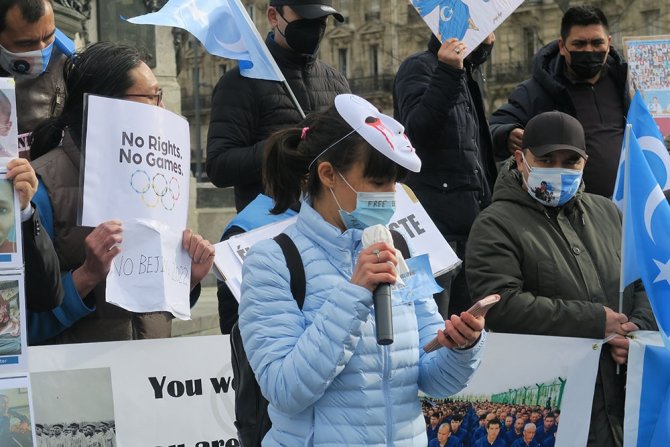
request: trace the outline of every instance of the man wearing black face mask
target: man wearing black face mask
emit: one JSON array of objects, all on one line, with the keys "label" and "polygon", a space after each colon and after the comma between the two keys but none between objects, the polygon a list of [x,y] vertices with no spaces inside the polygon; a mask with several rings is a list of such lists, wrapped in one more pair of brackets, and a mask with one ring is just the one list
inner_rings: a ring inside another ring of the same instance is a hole
[{"label": "man wearing black face mask", "polygon": [[534,116],[545,111],[559,110],[577,118],[583,126],[586,137],[586,148],[590,159],[583,174],[587,192],[609,197],[613,194],[627,110],[630,101],[627,88],[627,65],[611,45],[607,19],[601,10],[592,6],[574,6],[567,10],[562,18],[560,39],[547,45],[536,54],[533,64],[533,77],[519,85],[511,95],[508,102],[493,114],[490,121],[496,155],[502,160],[519,149],[525,124]]},{"label": "man wearing black face mask", "polygon": [[[485,62],[491,52],[495,36],[491,35],[465,58],[466,45],[456,39],[447,39],[442,45],[435,35],[431,37],[427,51],[413,55],[403,62],[396,76],[394,88],[394,117],[405,126],[407,134],[423,163],[421,173],[411,173],[407,181],[442,234],[452,246],[460,259],[464,258],[466,240],[475,217],[491,202],[491,193],[496,174],[491,139],[485,115],[481,91],[475,76],[481,76],[479,66]],[[459,314],[471,305],[463,268],[458,272],[451,273],[439,279],[446,292],[435,297],[442,315]]]},{"label": "man wearing black face mask", "polygon": [[[263,191],[261,175],[262,156],[266,138],[279,128],[295,125],[301,120],[301,116],[281,83],[242,77],[237,67],[222,76],[213,93],[211,116],[208,136],[206,168],[209,178],[218,187],[235,186],[235,205],[239,212]],[[323,110],[332,105],[336,95],[349,92],[349,86],[343,75],[316,58],[320,42],[324,35],[328,15],[341,22],[344,18],[332,6],[332,0],[270,0],[267,16],[272,29],[265,42],[305,113]]]}]

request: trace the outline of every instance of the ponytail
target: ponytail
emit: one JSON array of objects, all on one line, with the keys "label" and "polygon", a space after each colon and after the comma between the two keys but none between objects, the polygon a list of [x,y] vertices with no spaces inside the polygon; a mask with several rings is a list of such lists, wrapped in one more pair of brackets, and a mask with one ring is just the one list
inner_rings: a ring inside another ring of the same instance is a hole
[{"label": "ponytail", "polygon": [[309,164],[312,160],[311,155],[300,150],[302,145],[302,128],[289,128],[275,133],[268,140],[265,147],[263,166],[263,179],[267,194],[274,199],[275,205],[271,213],[280,214],[299,201],[307,178]]}]

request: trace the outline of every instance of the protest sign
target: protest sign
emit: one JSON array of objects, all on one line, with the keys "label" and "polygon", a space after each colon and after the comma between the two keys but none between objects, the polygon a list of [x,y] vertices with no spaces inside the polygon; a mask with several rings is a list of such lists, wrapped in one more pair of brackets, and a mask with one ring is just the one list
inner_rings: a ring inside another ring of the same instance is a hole
[{"label": "protest sign", "polygon": [[464,57],[472,51],[511,14],[516,8],[522,4],[524,0],[488,0],[483,2],[479,0],[411,0],[411,2],[433,33],[442,42],[450,38],[455,38],[464,42],[468,46]]},{"label": "protest sign", "polygon": [[658,35],[660,36],[628,37],[623,37],[624,54],[627,59],[633,86],[641,91],[648,107],[661,131],[664,136],[670,135],[670,66],[667,62],[670,51],[670,35]]},{"label": "protest sign", "polygon": [[125,221],[136,218],[159,221],[180,232],[185,228],[188,212],[190,165],[190,142],[188,122],[182,117],[162,108],[137,102],[86,95],[87,111],[84,127],[84,160],[83,203],[80,225],[93,227],[112,219]]},{"label": "protest sign", "polygon": [[189,318],[188,293],[190,282],[190,261],[187,254],[181,247],[182,232],[185,228],[188,214],[190,166],[190,142],[188,122],[183,118],[163,108],[137,102],[86,95],[86,107],[83,182],[83,200],[79,224],[85,226],[95,226],[113,219],[122,220],[124,227],[124,252],[116,258],[108,276],[106,297],[108,301],[134,312],[166,310],[179,318]]},{"label": "protest sign", "polygon": [[[535,407],[561,409],[555,447],[583,446],[587,444],[590,417],[602,340],[510,334],[490,333],[482,357],[482,363],[466,388],[451,398],[451,402],[444,405],[475,418],[474,425],[477,426],[476,410],[480,408],[495,409],[506,407],[521,409]],[[433,404],[439,400],[428,398]]]},{"label": "protest sign", "polygon": [[124,225],[124,238],[121,246],[121,253],[114,258],[106,282],[106,293],[107,301],[132,312],[168,311],[180,319],[190,319],[189,293],[190,289],[191,260],[187,252],[182,247],[182,234],[171,230],[165,225],[158,222],[145,220],[131,220]]},{"label": "protest sign", "polygon": [[7,163],[10,159],[18,157],[18,142],[17,119],[15,89],[15,82],[13,78],[0,78],[0,170],[4,171]]},{"label": "protest sign", "polygon": [[239,446],[234,425],[234,393],[232,387],[232,369],[230,363],[230,344],[227,336],[211,336],[35,347],[29,349],[35,423],[47,425],[75,423],[82,426],[88,424],[112,426],[117,447],[132,447],[139,446],[228,447]]},{"label": "protest sign", "polygon": [[40,446],[44,445],[37,442],[33,442],[32,429],[32,422],[34,420],[30,403],[30,384],[26,374],[15,377],[0,378],[0,422],[0,446]]},{"label": "protest sign", "polygon": [[1,173],[0,169],[0,206],[4,211],[0,216],[0,271],[11,270],[21,270],[23,267],[23,255],[22,232],[20,206],[18,195],[11,180],[6,179],[6,173]]},{"label": "protest sign", "polygon": [[[229,336],[207,336],[166,339],[34,347],[29,348],[35,422],[47,426],[71,423],[113,427],[117,447],[151,446],[216,447],[239,446],[234,425],[234,397]],[[454,404],[465,405],[469,402],[476,406],[483,402],[510,405],[549,406],[562,409],[556,446],[585,445],[600,348],[599,341],[595,340],[490,333],[480,367],[467,388],[453,398]]]},{"label": "protest sign", "polygon": [[0,374],[5,374],[27,370],[27,365],[27,334],[24,280],[21,271],[10,274],[3,272],[0,276]]},{"label": "protest sign", "polygon": [[[458,266],[461,262],[456,255],[451,247],[441,234],[411,190],[400,184],[396,184],[396,210],[388,226],[390,229],[399,231],[406,239],[411,249],[415,255],[426,254],[430,255],[430,263],[434,276],[438,276]],[[242,265],[247,252],[256,242],[272,238],[281,232],[289,225],[296,221],[296,217],[292,217],[285,220],[258,228],[254,230],[234,236],[215,245],[216,252],[214,265],[218,275],[223,278],[235,297],[239,300],[242,275]]]}]

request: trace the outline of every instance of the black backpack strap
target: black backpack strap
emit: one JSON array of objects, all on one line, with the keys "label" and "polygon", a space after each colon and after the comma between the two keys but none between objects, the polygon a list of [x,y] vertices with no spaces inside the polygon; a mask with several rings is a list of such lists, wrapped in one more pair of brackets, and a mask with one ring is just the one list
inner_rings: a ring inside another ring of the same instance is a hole
[{"label": "black backpack strap", "polygon": [[284,233],[281,233],[273,238],[280,247],[284,255],[290,274],[290,286],[291,292],[300,309],[303,307],[306,291],[306,280],[304,268],[300,254],[295,244],[289,236]]},{"label": "black backpack strap", "polygon": [[389,230],[392,236],[394,247],[399,250],[405,259],[409,259],[411,256],[410,250],[406,240],[401,233],[395,230]]}]

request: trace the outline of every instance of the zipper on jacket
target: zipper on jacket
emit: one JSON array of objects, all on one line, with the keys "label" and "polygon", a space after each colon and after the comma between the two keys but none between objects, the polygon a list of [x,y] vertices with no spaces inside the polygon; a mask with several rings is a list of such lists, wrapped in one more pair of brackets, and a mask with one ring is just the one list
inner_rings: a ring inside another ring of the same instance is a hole
[{"label": "zipper on jacket", "polygon": [[57,107],[63,103],[62,98],[60,86],[56,86],[56,87],[51,103],[50,117],[54,117]]},{"label": "zipper on jacket", "polygon": [[392,403],[390,400],[390,392],[391,394],[390,385],[390,346],[382,346],[383,358],[383,388],[385,404],[386,418],[386,443],[388,447],[393,447],[393,428]]}]

